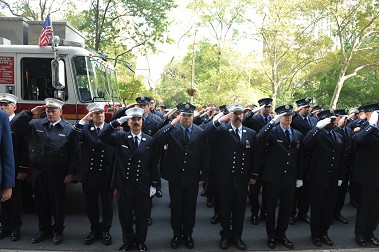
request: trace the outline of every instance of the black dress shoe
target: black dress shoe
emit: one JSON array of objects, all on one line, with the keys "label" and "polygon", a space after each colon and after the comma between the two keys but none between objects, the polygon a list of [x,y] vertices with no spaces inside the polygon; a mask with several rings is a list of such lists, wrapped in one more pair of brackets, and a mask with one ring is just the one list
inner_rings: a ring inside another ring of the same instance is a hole
[{"label": "black dress shoe", "polygon": [[157,189],[155,195],[156,196],[161,198],[162,196],[162,191],[159,189]]},{"label": "black dress shoe", "polygon": [[270,238],[267,240],[267,244],[268,248],[273,249],[275,249],[276,245],[276,240],[274,238]]},{"label": "black dress shoe", "polygon": [[376,246],[379,246],[379,240],[372,234],[370,237],[370,241]]},{"label": "black dress shoe", "polygon": [[206,204],[208,208],[212,208],[214,204],[212,199],[207,198],[206,203]]},{"label": "black dress shoe", "polygon": [[280,242],[284,245],[283,246],[289,249],[293,249],[294,247],[293,243],[285,237],[281,239],[280,238]]},{"label": "black dress shoe", "polygon": [[355,239],[357,243],[360,247],[366,247],[367,245],[367,244],[364,239],[363,237],[357,236],[356,235]]},{"label": "black dress shoe", "polygon": [[91,244],[96,241],[99,237],[100,236],[98,232],[92,231],[84,238],[84,244],[88,245]]},{"label": "black dress shoe", "polygon": [[258,216],[254,215],[252,215],[250,219],[250,222],[254,225],[258,225],[259,220],[258,222]]},{"label": "black dress shoe", "polygon": [[241,238],[235,238],[234,242],[238,249],[242,250],[246,250],[246,245],[242,240]]},{"label": "black dress shoe", "polygon": [[190,236],[185,236],[183,239],[186,247],[190,249],[194,248],[194,241],[192,237]]},{"label": "black dress shoe", "polygon": [[309,217],[306,213],[305,215],[298,215],[298,219],[299,219],[307,223],[307,224],[311,224],[309,223],[311,222]]},{"label": "black dress shoe", "polygon": [[290,226],[291,225],[295,225],[295,218],[292,216],[290,216],[289,221]]},{"label": "black dress shoe", "polygon": [[221,249],[225,250],[229,248],[229,239],[221,239],[219,245]]},{"label": "black dress shoe", "polygon": [[129,242],[127,242],[123,244],[119,249],[119,251],[128,251],[133,245],[133,243]]},{"label": "black dress shoe", "polygon": [[150,216],[148,220],[148,225],[151,226],[152,224],[152,218]]},{"label": "black dress shoe", "polygon": [[102,234],[102,241],[104,245],[110,245],[112,242],[112,238],[109,232],[108,231],[104,231]]},{"label": "black dress shoe", "polygon": [[18,241],[20,238],[20,231],[13,231],[10,236],[11,241]]},{"label": "black dress shoe", "polygon": [[147,249],[146,245],[142,242],[143,243],[138,243],[136,246],[138,251],[142,252],[143,251],[147,251]]},{"label": "black dress shoe", "polygon": [[181,237],[177,236],[174,236],[172,240],[171,241],[171,248],[176,249],[180,246],[181,241]]},{"label": "black dress shoe", "polygon": [[38,243],[48,238],[50,234],[50,232],[44,231],[40,231],[32,238],[31,242],[34,243]]},{"label": "black dress shoe", "polygon": [[215,214],[211,219],[211,224],[215,224],[219,223],[220,219],[220,216],[217,214]]},{"label": "black dress shoe", "polygon": [[340,213],[336,215],[335,218],[337,220],[344,224],[348,224],[348,222],[346,218],[344,218]]},{"label": "black dress shoe", "polygon": [[53,238],[53,244],[56,245],[61,244],[63,241],[63,234],[60,232],[55,232]]},{"label": "black dress shoe", "polygon": [[320,238],[312,238],[312,242],[315,246],[320,247],[322,246]]},{"label": "black dress shoe", "polygon": [[4,238],[4,236],[6,235],[5,232],[6,234],[4,226],[1,222],[0,224],[0,239]]},{"label": "black dress shoe", "polygon": [[333,246],[334,244],[332,240],[327,236],[329,235],[323,235],[321,238],[321,239],[325,244],[329,246]]}]

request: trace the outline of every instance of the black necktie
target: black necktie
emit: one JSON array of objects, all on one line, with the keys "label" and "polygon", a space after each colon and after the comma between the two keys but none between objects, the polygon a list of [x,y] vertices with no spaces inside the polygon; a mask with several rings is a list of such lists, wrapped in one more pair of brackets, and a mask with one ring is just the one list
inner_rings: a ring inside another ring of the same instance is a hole
[{"label": "black necktie", "polygon": [[135,136],[134,139],[134,143],[136,149],[138,146],[138,136]]},{"label": "black necktie", "polygon": [[186,145],[189,141],[189,130],[187,127],[184,132],[185,139]]},{"label": "black necktie", "polygon": [[237,127],[235,130],[235,136],[237,141],[240,141],[239,130]]},{"label": "black necktie", "polygon": [[266,116],[264,119],[265,125],[269,124],[268,123],[268,118]]},{"label": "black necktie", "polygon": [[98,127],[95,129],[97,130],[97,134],[99,134],[100,130],[100,128]]},{"label": "black necktie", "polygon": [[332,140],[333,145],[335,142],[334,136],[331,130],[329,133],[329,134]]},{"label": "black necktie", "polygon": [[288,143],[292,143],[291,142],[290,134],[288,129],[286,129],[285,132],[286,139]]}]

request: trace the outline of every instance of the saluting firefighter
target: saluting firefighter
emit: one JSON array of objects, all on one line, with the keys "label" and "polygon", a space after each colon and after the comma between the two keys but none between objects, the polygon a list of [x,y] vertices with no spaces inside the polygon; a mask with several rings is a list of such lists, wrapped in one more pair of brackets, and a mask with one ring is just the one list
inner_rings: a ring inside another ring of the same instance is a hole
[{"label": "saluting firefighter", "polygon": [[[29,136],[29,157],[33,167],[32,178],[32,185],[36,206],[39,223],[39,231],[37,235],[32,238],[32,243],[37,243],[49,238],[52,230],[53,232],[53,245],[59,244],[63,241],[64,219],[65,215],[64,210],[64,200],[66,185],[76,178],[77,170],[79,148],[77,139],[71,124],[61,117],[64,102],[53,98],[47,98],[45,101],[46,105],[37,106],[30,111],[23,111],[16,115],[11,124],[14,129],[25,135]],[[33,115],[40,115],[45,110],[47,117],[39,119],[33,119]],[[54,215],[55,224],[52,225],[51,215]]]},{"label": "saluting firefighter", "polygon": [[219,153],[219,156],[212,164],[214,171],[213,175],[219,199],[219,207],[221,227],[220,235],[221,239],[219,245],[221,249],[227,249],[233,241],[239,250],[246,250],[246,245],[241,239],[246,206],[246,199],[248,191],[248,185],[255,183],[258,175],[259,153],[256,133],[252,129],[242,126],[244,105],[237,103],[228,106],[227,108],[230,113],[215,119],[206,129],[206,133],[210,143],[213,143],[210,147],[214,153]]},{"label": "saluting firefighter", "polygon": [[[267,246],[272,249],[276,247],[277,241],[281,243],[286,247],[290,249],[294,248],[293,244],[286,236],[286,231],[288,227],[289,219],[292,208],[292,204],[295,193],[295,188],[302,186],[304,162],[303,137],[301,133],[290,126],[292,121],[293,109],[292,105],[286,105],[275,108],[277,114],[269,123],[261,129],[258,135],[258,141],[267,148],[266,158],[260,174],[260,178],[264,183],[266,190],[266,209],[267,213],[266,220],[266,230],[268,237]],[[278,215],[276,225],[275,224],[276,208],[279,203]]]},{"label": "saluting firefighter", "polygon": [[[82,185],[84,196],[86,203],[86,210],[91,226],[91,231],[84,239],[84,244],[91,244],[101,237],[103,244],[108,245],[112,243],[112,238],[109,232],[112,224],[113,214],[113,190],[111,187],[111,181],[113,168],[114,152],[114,147],[103,142],[97,137],[106,124],[103,105],[92,103],[87,106],[89,113],[85,116],[77,123],[73,127],[78,136],[81,147],[81,153],[78,177],[79,181]],[[102,223],[99,222],[99,196],[102,204]]]},{"label": "saluting firefighter", "polygon": [[375,246],[379,246],[379,242],[374,233],[377,227],[379,216],[379,173],[378,164],[379,142],[378,116],[379,104],[370,104],[368,105],[362,106],[366,113],[369,125],[363,128],[353,136],[354,143],[359,150],[356,155],[351,180],[360,185],[360,191],[358,199],[358,203],[355,222],[355,238],[358,245],[362,247],[367,246],[367,241],[371,241]]},{"label": "saluting firefighter", "polygon": [[[28,159],[27,138],[11,129],[15,166],[15,176],[16,174],[15,186],[12,191],[12,197],[8,200],[1,203],[0,232],[0,238],[2,238],[10,233],[10,238],[13,242],[19,240],[20,236],[20,231],[22,224],[22,182],[26,179],[28,171],[29,165]],[[10,123],[15,116],[15,111],[17,108],[17,96],[3,93],[0,98],[0,106],[3,111],[7,113]]]},{"label": "saluting firefighter", "polygon": [[[315,116],[311,116],[311,106],[312,98],[304,98],[296,101],[297,108],[292,118],[291,127],[299,131],[305,137],[310,130],[314,128],[319,118]],[[297,220],[298,219],[310,224],[310,219],[308,215],[309,207],[309,202],[310,198],[309,193],[308,181],[304,179],[304,185],[296,189],[295,196],[293,203],[293,207],[291,213],[289,224],[294,225],[295,221],[296,211],[297,213]],[[305,178],[310,168],[309,159],[309,152],[305,152],[305,165],[303,173]],[[296,209],[296,208],[298,209],[298,213]]]},{"label": "saluting firefighter", "polygon": [[309,131],[304,138],[304,145],[310,152],[309,158],[310,164],[310,168],[306,177],[310,187],[310,194],[311,224],[310,222],[312,243],[318,247],[322,246],[321,241],[329,246],[335,245],[328,235],[328,231],[334,215],[338,190],[338,186],[341,186],[344,176],[345,168],[344,164],[345,160],[344,151],[344,141],[342,136],[333,130],[336,126],[335,118],[335,114],[333,110],[324,110],[318,114],[320,121],[317,122],[316,127]]},{"label": "saluting firefighter", "polygon": [[193,114],[196,107],[191,104],[185,102],[177,105],[175,112],[181,113],[167,125],[162,128],[156,133],[155,138],[160,147],[169,144],[164,157],[162,172],[162,177],[168,181],[171,204],[171,226],[173,230],[174,236],[171,241],[171,247],[175,249],[179,247],[182,240],[187,248],[194,248],[194,241],[192,237],[193,229],[195,225],[196,211],[196,207],[199,185],[205,182],[208,172],[208,154],[207,143],[204,134],[203,129],[193,123]]},{"label": "saluting firefighter", "polygon": [[[156,192],[155,188],[158,182],[158,169],[157,165],[158,161],[156,155],[153,138],[142,131],[143,119],[143,109],[139,108],[131,108],[125,111],[125,115],[105,125],[99,135],[99,139],[115,148],[115,162],[112,181],[112,187],[117,189],[117,198],[119,219],[122,229],[123,244],[119,250],[122,251],[128,251],[133,245],[140,251],[148,251],[145,244],[148,226],[148,219],[150,212],[150,196]],[[129,125],[130,131],[114,131],[125,122]],[[133,228],[133,216],[135,216],[135,231]]]}]

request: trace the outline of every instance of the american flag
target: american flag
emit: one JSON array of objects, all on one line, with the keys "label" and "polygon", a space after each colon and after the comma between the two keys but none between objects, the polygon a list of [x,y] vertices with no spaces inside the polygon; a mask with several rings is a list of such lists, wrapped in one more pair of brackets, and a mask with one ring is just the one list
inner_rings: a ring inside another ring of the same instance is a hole
[{"label": "american flag", "polygon": [[50,14],[49,14],[46,19],[43,26],[39,39],[39,43],[38,44],[40,47],[45,46],[47,46],[50,41],[51,41],[53,36],[51,19],[50,18]]}]

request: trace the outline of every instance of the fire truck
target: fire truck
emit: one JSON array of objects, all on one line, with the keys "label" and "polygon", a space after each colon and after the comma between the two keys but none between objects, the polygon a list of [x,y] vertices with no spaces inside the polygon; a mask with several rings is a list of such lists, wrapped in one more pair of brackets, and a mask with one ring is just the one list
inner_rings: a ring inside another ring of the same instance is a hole
[{"label": "fire truck", "polygon": [[53,23],[54,34],[60,37],[54,37],[51,46],[38,47],[38,39],[43,25],[43,21],[27,21],[23,18],[15,17],[0,17],[0,55],[0,93],[12,93],[19,98],[17,106],[18,111],[44,104],[44,99],[52,97],[59,98],[65,102],[63,116],[66,120],[73,121],[79,120],[87,114],[86,106],[92,102],[105,103],[106,120],[109,120],[113,113],[120,105],[120,96],[115,69],[99,55],[84,48],[84,37],[66,22],[57,22]]}]

